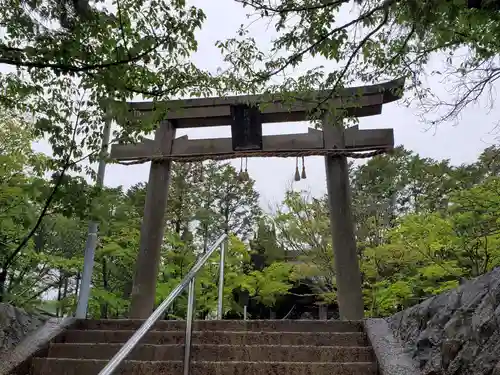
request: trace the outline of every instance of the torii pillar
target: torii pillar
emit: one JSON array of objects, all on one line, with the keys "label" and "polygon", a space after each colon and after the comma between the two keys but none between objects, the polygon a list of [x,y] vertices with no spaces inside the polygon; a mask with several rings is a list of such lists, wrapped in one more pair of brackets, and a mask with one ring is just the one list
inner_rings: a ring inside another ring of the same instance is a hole
[{"label": "torii pillar", "polygon": [[[364,318],[364,306],[362,293],[361,276],[356,243],[352,213],[352,204],[347,157],[343,155],[325,155],[325,164],[331,231],[333,240],[332,244],[334,253],[337,293],[337,301],[341,320],[360,320]],[[323,131],[325,148],[332,148],[345,149],[343,124],[338,120],[327,114],[323,118]]]},{"label": "torii pillar", "polygon": [[[152,312],[155,303],[157,279],[160,261],[161,247],[164,238],[165,224],[164,218],[167,205],[168,190],[170,179],[171,163],[169,159],[158,161],[152,161],[151,164],[146,194],[143,220],[141,227],[139,251],[136,263],[131,298],[131,306],[129,317],[138,319],[147,318]],[[175,135],[175,127],[171,121],[162,121],[156,131],[153,147],[156,155],[161,154],[170,155]]]}]

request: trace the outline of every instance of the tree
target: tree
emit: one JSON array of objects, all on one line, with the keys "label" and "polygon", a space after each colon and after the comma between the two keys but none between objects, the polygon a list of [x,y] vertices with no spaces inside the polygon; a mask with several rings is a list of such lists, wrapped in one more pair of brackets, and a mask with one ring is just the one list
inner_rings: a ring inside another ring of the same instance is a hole
[{"label": "tree", "polygon": [[500,192],[500,179],[496,177],[489,177],[483,182],[467,190],[455,192],[452,197],[450,209],[451,219],[457,240],[457,249],[456,253],[459,258],[459,264],[463,269],[465,277],[476,277],[489,271],[498,264],[500,253],[499,243],[500,237],[500,223],[497,218],[500,211],[500,201],[498,193]]},{"label": "tree", "polygon": [[462,278],[476,277],[489,271],[498,264],[500,251],[499,242],[498,211],[498,186],[499,182],[497,177],[490,177],[468,189],[453,191],[449,196],[449,206],[446,212],[421,212],[401,216],[394,227],[387,232],[383,243],[377,246],[369,247],[364,251],[363,271],[367,279],[365,294],[367,305],[371,306],[371,313],[375,315],[386,315],[410,306],[428,297],[457,286]]},{"label": "tree", "polygon": [[[98,150],[105,110],[112,110],[116,115],[123,107],[119,102],[140,94],[146,97],[166,98],[172,95],[195,95],[212,91],[215,82],[209,74],[195,67],[189,60],[189,55],[197,49],[195,34],[205,18],[203,11],[183,2],[114,1],[103,6],[84,0],[72,3],[50,1],[42,5],[38,3],[5,1],[0,4],[5,30],[0,39],[0,64],[16,68],[14,72],[1,73],[0,80],[5,90],[1,100],[4,105],[34,114],[38,131],[49,138],[55,157],[62,156],[63,150],[71,146],[73,129],[70,125],[73,115],[78,117],[78,132],[81,149]],[[80,103],[76,114],[71,112],[71,102],[84,96],[85,100]],[[131,132],[137,134],[151,129],[151,124]]]},{"label": "tree", "polygon": [[465,182],[465,176],[461,179],[455,178],[457,173],[447,160],[439,161],[428,158],[424,158],[399,146],[390,154],[376,156],[364,164],[352,169],[351,176],[353,207],[357,238],[361,246],[378,246],[386,236],[386,232],[394,226],[398,217],[408,213],[445,212],[447,210],[450,194],[460,187],[456,185],[460,181]]},{"label": "tree", "polygon": [[327,196],[320,199],[308,197],[305,193],[289,191],[286,195],[282,206],[278,210],[274,219],[277,230],[277,244],[288,252],[296,256],[299,263],[294,271],[300,276],[300,282],[307,284],[319,298],[329,303],[335,300],[336,288],[334,258],[327,201]]},{"label": "tree", "polygon": [[3,113],[0,119],[0,219],[1,226],[0,233],[0,302],[5,298],[7,283],[11,283],[16,276],[11,273],[12,268],[20,254],[19,244],[22,240],[25,232],[29,231],[31,225],[36,221],[37,207],[36,202],[33,202],[33,189],[40,184],[39,177],[43,174],[46,158],[33,152],[31,148],[31,143],[35,138],[32,128],[26,123],[15,117],[8,117],[9,113]]},{"label": "tree", "polygon": [[253,239],[249,243],[252,252],[251,256],[253,269],[261,270],[275,262],[282,262],[286,260],[286,256],[285,249],[279,245],[277,235],[276,226],[272,218],[264,216],[258,222],[256,231]]},{"label": "tree", "polygon": [[289,263],[281,262],[274,262],[260,271],[256,270],[247,274],[240,279],[238,285],[239,289],[248,292],[250,297],[253,297],[257,303],[260,303],[268,307],[274,307],[277,302],[279,297],[288,294],[293,285],[294,280],[293,276],[294,266]]},{"label": "tree", "polygon": [[172,169],[172,173],[167,206],[167,222],[168,228],[180,235],[182,231],[185,237],[188,235],[190,223],[194,218],[199,203],[201,187],[199,186],[200,180],[203,178],[201,169],[197,167],[194,163],[176,163]]},{"label": "tree", "polygon": [[[468,7],[465,1],[410,1],[388,0],[353,1],[335,0],[327,1],[305,0],[282,1],[278,0],[237,0],[250,11],[251,22],[261,17],[263,23],[273,23],[277,34],[268,53],[262,52],[244,24],[239,31],[239,36],[220,42],[219,46],[232,66],[243,92],[249,89],[287,92],[291,90],[306,91],[313,88],[327,90],[332,97],[343,87],[361,82],[372,83],[402,77],[406,78],[406,90],[411,94],[409,99],[417,101],[427,121],[434,124],[457,118],[463,109],[480,98],[488,99],[488,91],[500,76],[498,61],[499,47],[497,40],[500,16],[499,12],[492,12],[489,6]],[[452,95],[451,101],[443,99],[424,84],[430,58],[438,52],[447,55],[444,70],[430,73],[445,76],[448,90]],[[310,57],[320,57],[333,62],[334,69],[326,69],[321,66],[301,70],[306,72],[299,75],[291,73]],[[328,105],[322,100],[313,104],[313,112]],[[439,107],[443,111],[434,118],[433,110]],[[278,84],[274,83],[277,76],[285,76]]]},{"label": "tree", "polygon": [[224,232],[234,233],[246,239],[252,232],[253,224],[258,218],[261,212],[258,200],[259,196],[254,187],[255,180],[249,179],[240,179],[236,169],[227,163],[209,162],[204,164],[202,169],[203,177],[199,185],[201,190],[197,199],[198,208],[195,219],[200,223],[197,229],[197,235],[202,238],[203,249]]}]

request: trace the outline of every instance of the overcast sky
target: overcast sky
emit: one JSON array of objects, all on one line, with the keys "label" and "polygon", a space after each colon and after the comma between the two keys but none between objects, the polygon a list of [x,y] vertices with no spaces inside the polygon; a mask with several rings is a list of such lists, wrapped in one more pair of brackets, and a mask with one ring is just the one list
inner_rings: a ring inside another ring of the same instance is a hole
[{"label": "overcast sky", "polygon": [[[494,110],[489,112],[479,106],[467,108],[458,124],[444,124],[435,129],[427,130],[419,120],[416,108],[408,108],[398,103],[392,103],[385,106],[381,115],[361,119],[360,128],[393,128],[395,133],[395,142],[426,157],[441,159],[450,159],[454,165],[473,161],[484,148],[496,142],[495,124],[499,117],[500,111]],[[213,1],[193,0],[189,2],[202,7],[207,16],[202,31],[198,33],[199,49],[194,58],[199,67],[215,71],[222,63],[220,52],[213,44],[218,40],[223,40],[234,35],[240,25],[250,23],[245,15],[248,11],[232,0],[221,0]],[[295,159],[267,158],[253,158],[248,161],[248,170],[251,177],[256,180],[256,187],[261,196],[261,204],[265,209],[281,200],[286,189],[291,186],[295,170]],[[149,164],[131,166],[109,165],[104,183],[109,186],[122,186],[127,188],[139,182],[148,181]],[[326,188],[323,157],[308,157],[306,161],[307,179],[293,184],[294,188],[307,190],[316,196],[324,193]],[[217,127],[200,129],[178,130],[177,137],[187,134],[192,138],[205,138],[230,137],[230,127]],[[279,124],[265,124],[263,129],[264,135],[307,132],[307,123],[283,123]],[[274,32],[261,23],[256,23],[251,30],[251,34],[264,48],[269,45]],[[310,59],[304,66],[305,70],[325,63],[324,61]],[[436,56],[433,69],[439,69],[442,56]],[[430,81],[433,87],[440,87],[438,81]],[[238,168],[240,161],[236,160],[231,162]]]},{"label": "overcast sky", "polygon": [[[484,148],[496,142],[494,127],[500,113],[497,109],[489,113],[479,106],[467,109],[458,124],[444,124],[435,129],[428,130],[419,120],[416,108],[406,108],[403,104],[393,103],[385,105],[381,115],[361,119],[360,128],[393,128],[395,133],[395,142],[426,157],[441,159],[450,159],[454,165],[473,161]],[[207,19],[199,36],[199,50],[195,56],[196,63],[201,67],[214,70],[222,64],[221,56],[214,44],[217,40],[222,40],[235,34],[240,25],[249,23],[246,17],[247,10],[231,0],[204,1],[199,0],[192,2],[204,9]],[[292,183],[295,170],[295,159],[267,158],[251,158],[248,163],[249,174],[256,182],[256,187],[261,196],[261,203],[265,209],[281,200],[285,191]],[[108,167],[105,184],[112,186],[122,185],[128,187],[138,182],[147,181],[149,168],[149,164],[134,166],[125,166],[113,165]],[[307,179],[293,184],[294,188],[308,190],[314,195],[324,194],[326,187],[323,157],[308,157],[306,161]],[[187,134],[192,138],[205,138],[230,137],[230,127],[217,127],[200,129],[178,130],[177,137]],[[264,135],[307,132],[307,123],[283,123],[281,124],[264,124]],[[252,34],[263,47],[269,43],[272,32],[261,25],[252,28]],[[308,61],[307,68],[319,65],[324,61],[312,60]],[[232,162],[239,169],[239,159]],[[441,57],[436,57],[436,68]],[[434,87],[439,83],[431,82]]]}]

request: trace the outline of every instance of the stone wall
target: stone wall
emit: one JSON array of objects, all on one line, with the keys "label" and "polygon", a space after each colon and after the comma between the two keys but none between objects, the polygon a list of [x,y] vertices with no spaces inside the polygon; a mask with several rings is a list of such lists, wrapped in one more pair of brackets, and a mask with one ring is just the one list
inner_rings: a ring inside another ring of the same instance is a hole
[{"label": "stone wall", "polygon": [[480,277],[465,283],[455,290],[436,296],[391,317],[387,320],[395,336],[401,340],[408,354],[415,359],[424,375],[490,375],[500,359],[500,266],[491,272]]},{"label": "stone wall", "polygon": [[0,303],[0,354],[10,351],[17,345],[27,336],[43,325],[49,318],[34,313],[30,313],[7,304]]}]

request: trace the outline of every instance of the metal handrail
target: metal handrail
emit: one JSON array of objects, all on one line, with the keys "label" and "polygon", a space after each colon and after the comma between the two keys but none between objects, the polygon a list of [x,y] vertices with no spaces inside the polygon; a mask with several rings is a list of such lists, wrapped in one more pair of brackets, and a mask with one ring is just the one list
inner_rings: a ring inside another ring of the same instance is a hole
[{"label": "metal handrail", "polygon": [[[172,303],[185,289],[189,284],[188,309],[186,324],[186,334],[184,368],[184,375],[189,374],[190,349],[191,345],[192,323],[194,307],[194,292],[195,276],[219,246],[221,246],[221,260],[219,288],[219,299],[223,294],[220,289],[223,289],[225,248],[224,244],[227,234],[223,233],[210,248],[195,264],[178,285],[141,326],[99,373],[98,375],[111,375],[121,363],[130,353],[166,310]],[[222,317],[222,301],[218,301],[218,310],[217,315],[220,320]]]}]

